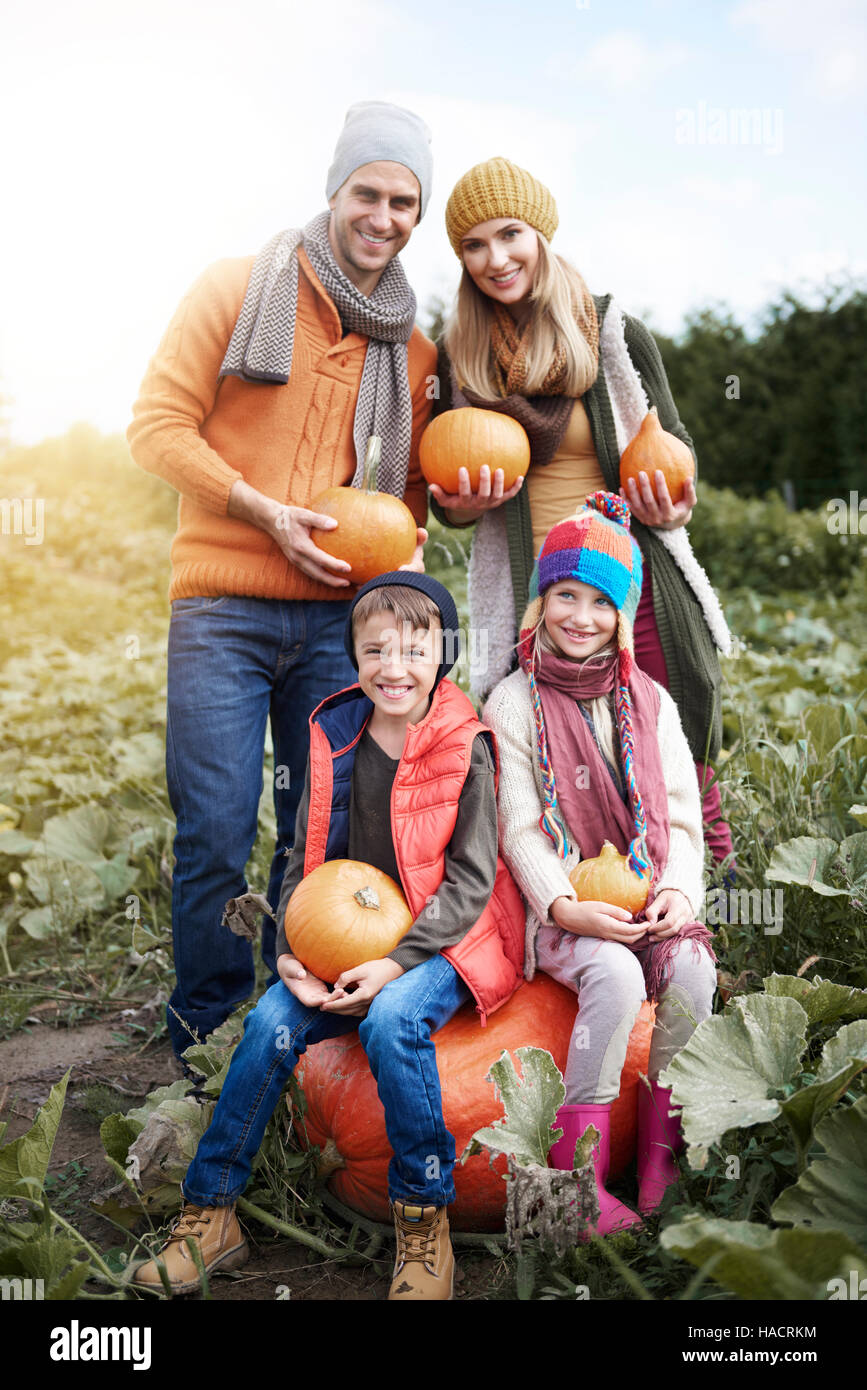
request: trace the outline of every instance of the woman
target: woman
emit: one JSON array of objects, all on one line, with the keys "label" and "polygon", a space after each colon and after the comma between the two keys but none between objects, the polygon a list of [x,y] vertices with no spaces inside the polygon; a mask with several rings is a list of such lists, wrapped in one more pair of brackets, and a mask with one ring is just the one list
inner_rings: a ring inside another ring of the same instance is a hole
[{"label": "woman", "polygon": [[[514,667],[518,617],[525,611],[533,562],[549,529],[599,489],[619,491],[619,459],[650,406],[656,406],[663,428],[693,446],[678,416],[655,340],[641,322],[622,313],[610,295],[591,296],[579,272],[549,249],[559,220],[551,192],[528,172],[500,157],[473,167],[454,187],[446,208],[447,234],[463,266],[456,306],[440,342],[440,397],[434,412],[471,405],[505,412],[522,423],[530,439],[531,459],[527,477],[504,492],[502,471],[483,468],[477,494],[462,469],[458,494],[431,485],[434,513],[449,526],[477,523],[469,571],[470,622],[485,638],[471,675],[474,694],[482,698]],[[702,788],[706,842],[717,862],[733,853],[729,828],[721,818],[718,786],[706,786],[721,743],[720,672],[717,648],[728,654],[732,640],[712,587],[691,551],[685,528],[697,499],[691,482],[681,502],[672,503],[660,474],[656,479],[657,500],[645,475],[624,493],[647,574],[635,625],[635,656],[640,667],[673,694]]]}]

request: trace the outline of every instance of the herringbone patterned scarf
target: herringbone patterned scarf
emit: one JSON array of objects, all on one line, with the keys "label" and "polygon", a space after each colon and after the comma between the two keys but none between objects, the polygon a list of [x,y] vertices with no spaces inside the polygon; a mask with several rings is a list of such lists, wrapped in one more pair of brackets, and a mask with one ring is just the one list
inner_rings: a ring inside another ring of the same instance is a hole
[{"label": "herringbone patterned scarf", "polygon": [[412,403],[408,377],[407,346],[415,322],[416,299],[397,257],[388,262],[370,298],[362,294],[337,265],[328,239],[329,211],[317,215],[305,228],[284,230],[269,241],[254,262],[246,294],[220,370],[219,376],[236,375],[250,382],[287,383],[290,377],[298,296],[297,247],[302,244],[318,278],[337,309],[344,329],[369,337],[359,391],[353,433],[358,463],[352,486],[361,486],[367,440],[372,433],[382,436],[382,457],[378,472],[377,489],[402,496],[406,485],[412,430]]}]

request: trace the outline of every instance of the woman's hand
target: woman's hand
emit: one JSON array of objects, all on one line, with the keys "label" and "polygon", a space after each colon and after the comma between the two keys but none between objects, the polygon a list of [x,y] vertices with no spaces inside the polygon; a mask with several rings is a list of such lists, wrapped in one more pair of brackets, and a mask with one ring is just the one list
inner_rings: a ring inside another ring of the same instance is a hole
[{"label": "woman's hand", "polygon": [[639,473],[639,483],[633,478],[628,479],[626,490],[620,487],[620,496],[628,503],[631,513],[646,526],[662,529],[675,529],[688,523],[697,500],[693,479],[686,482],[682,500],[676,504],[672,502],[664,475],[659,469],[655,471],[656,496],[645,471]]},{"label": "woman's hand", "polygon": [[677,889],[666,889],[661,891],[646,909],[647,930],[655,943],[678,933],[682,927],[693,918],[692,908],[686,896]]},{"label": "woman's hand", "polygon": [[549,910],[552,920],[559,926],[579,936],[585,936],[618,942],[628,946],[633,944],[643,936],[648,929],[645,923],[634,923],[628,910],[615,905],[599,901],[579,901],[564,895],[554,900]]},{"label": "woman's hand", "polygon": [[485,512],[501,505],[517,494],[523,484],[524,476],[520,475],[510,489],[504,490],[504,474],[501,468],[496,469],[492,479],[489,465],[481,465],[478,493],[472,493],[468,471],[464,466],[458,470],[459,492],[449,495],[437,484],[429,484],[429,490],[437,502],[450,516],[458,524],[474,520]]}]

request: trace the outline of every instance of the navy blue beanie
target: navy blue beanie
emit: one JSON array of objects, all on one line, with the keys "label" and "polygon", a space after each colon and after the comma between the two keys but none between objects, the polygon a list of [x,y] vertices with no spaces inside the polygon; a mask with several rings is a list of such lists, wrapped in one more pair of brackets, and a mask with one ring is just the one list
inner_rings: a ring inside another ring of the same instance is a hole
[{"label": "navy blue beanie", "polygon": [[353,601],[347,618],[344,637],[346,650],[353,665],[357,668],[352,629],[353,615],[357,603],[364,595],[381,587],[403,586],[415,589],[427,595],[439,610],[443,632],[442,658],[433,689],[435,689],[456,663],[460,652],[460,630],[457,608],[449,591],[438,581],[428,574],[409,570],[400,570],[381,574],[366,583],[358,592]]}]

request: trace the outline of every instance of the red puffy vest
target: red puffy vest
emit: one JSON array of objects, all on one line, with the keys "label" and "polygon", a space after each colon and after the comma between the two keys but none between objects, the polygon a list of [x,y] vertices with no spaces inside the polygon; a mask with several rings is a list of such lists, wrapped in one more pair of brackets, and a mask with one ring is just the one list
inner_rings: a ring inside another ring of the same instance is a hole
[{"label": "red puffy vest", "polygon": [[[446,678],[436,687],[427,716],[417,725],[410,725],[391,794],[391,829],[402,887],[413,917],[418,917],[443,880],[445,852],[455,827],[460,795],[469,769],[474,738],[482,731],[489,738],[499,772],[495,736],[479,721],[467,696]],[[485,911],[461,941],[442,952],[471,990],[484,1026],[487,1016],[508,1000],[523,980],[525,909],[521,896],[503,860],[498,855],[495,886]],[[366,699],[358,686],[324,700],[310,718],[310,793],[304,875],[325,861],[331,825],[335,759],[353,758],[361,730],[341,748],[329,737],[327,711],[332,702],[358,691],[358,698]]]}]

